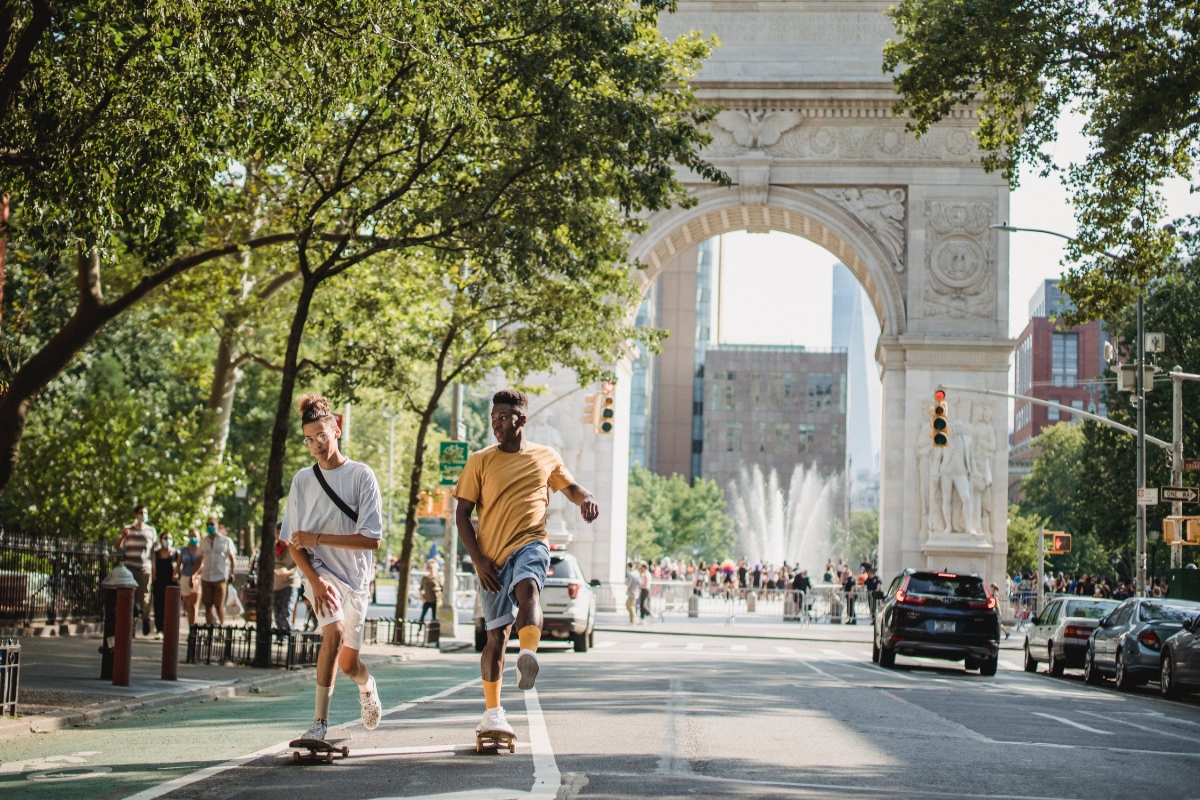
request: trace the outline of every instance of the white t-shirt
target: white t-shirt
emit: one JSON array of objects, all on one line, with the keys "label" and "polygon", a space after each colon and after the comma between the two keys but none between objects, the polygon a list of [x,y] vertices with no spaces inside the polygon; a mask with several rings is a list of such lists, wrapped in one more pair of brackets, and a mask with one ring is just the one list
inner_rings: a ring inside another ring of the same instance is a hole
[{"label": "white t-shirt", "polygon": [[205,581],[217,582],[228,580],[230,576],[230,556],[234,555],[235,549],[232,541],[228,536],[218,533],[213,536],[203,536],[197,548],[204,558],[201,568],[201,579]]},{"label": "white t-shirt", "polygon": [[[289,493],[280,536],[281,541],[290,542],[294,531],[304,531],[328,535],[352,535],[357,533],[375,539],[382,538],[382,502],[380,488],[373,471],[364,463],[349,460],[334,470],[321,470],[326,482],[342,501],[358,514],[357,524],[345,514],[329,497],[318,482],[311,466],[300,470],[293,479]],[[336,578],[357,592],[368,592],[374,569],[374,554],[370,551],[330,547],[325,544],[308,549],[310,560],[318,574]]]}]

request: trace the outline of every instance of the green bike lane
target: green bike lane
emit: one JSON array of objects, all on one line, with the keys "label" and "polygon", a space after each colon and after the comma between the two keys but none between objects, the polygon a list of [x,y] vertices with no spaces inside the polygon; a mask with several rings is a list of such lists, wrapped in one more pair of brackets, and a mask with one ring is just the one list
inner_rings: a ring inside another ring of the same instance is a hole
[{"label": "green bike lane", "polygon": [[[306,729],[313,715],[313,685],[311,680],[286,684],[254,694],[158,711],[51,733],[0,741],[0,796],[16,798],[70,800],[74,798],[121,799],[294,738]],[[438,659],[427,661],[394,663],[372,666],[385,709],[438,692],[478,676],[478,664],[474,660]],[[331,722],[341,725],[359,717],[356,687],[342,676],[337,684],[331,708]]]}]

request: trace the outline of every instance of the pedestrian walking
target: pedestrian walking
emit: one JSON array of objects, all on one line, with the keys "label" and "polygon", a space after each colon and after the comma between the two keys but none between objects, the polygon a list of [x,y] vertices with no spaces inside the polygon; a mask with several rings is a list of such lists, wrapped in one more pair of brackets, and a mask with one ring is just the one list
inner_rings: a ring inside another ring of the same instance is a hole
[{"label": "pedestrian walking", "polygon": [[625,606],[629,616],[630,623],[635,625],[635,607],[638,601],[640,580],[638,573],[634,569],[633,561],[627,562],[627,570],[625,578],[626,594],[626,599]]},{"label": "pedestrian walking", "polygon": [[644,624],[645,620],[651,616],[649,605],[651,581],[651,576],[646,564],[643,563],[639,565],[638,576],[638,599],[639,621]]},{"label": "pedestrian walking", "polygon": [[359,656],[374,570],[374,554],[382,540],[382,500],[378,481],[369,466],[349,459],[338,450],[341,432],[327,399],[312,393],[301,396],[298,406],[304,442],[318,463],[300,470],[292,480],[279,539],[289,544],[291,554],[303,577],[306,597],[310,598],[322,636],[316,673],[315,710],[312,724],[302,738],[323,740],[327,736],[329,710],[338,666],[358,687],[362,723],[368,731],[377,728],[383,710],[375,681]]},{"label": "pedestrian walking", "polygon": [[[140,504],[134,510],[135,520],[133,524],[124,528],[116,545],[124,553],[124,564],[130,571],[137,582],[135,593],[136,610],[142,621],[142,635],[149,636],[151,628],[151,605],[152,553],[158,538],[157,531],[148,524],[148,509]],[[137,631],[134,625],[135,636]]]},{"label": "pedestrian walking", "polygon": [[438,569],[438,562],[431,558],[426,564],[426,571],[421,580],[420,592],[423,603],[419,621],[423,623],[428,610],[431,621],[437,619],[437,610],[442,591],[442,585]]},{"label": "pedestrian walking", "polygon": [[[523,690],[533,689],[540,666],[536,653],[540,643],[542,619],[540,595],[549,566],[550,557],[546,527],[546,516],[551,493],[558,491],[580,508],[583,521],[591,523],[600,513],[594,496],[571,476],[559,454],[552,448],[532,443],[526,437],[528,401],[524,393],[506,388],[493,394],[490,422],[497,443],[470,455],[453,493],[458,500],[456,522],[463,544],[473,560],[480,584],[487,637],[481,660],[485,710],[476,732],[514,734],[501,703],[501,682],[509,631],[515,625],[520,647],[517,663],[518,687]],[[478,510],[478,524],[471,519],[472,512]]]},{"label": "pedestrian walking", "polygon": [[846,598],[846,625],[856,625],[857,623],[855,608],[856,581],[852,572],[847,568],[843,572],[842,588]]},{"label": "pedestrian walking", "polygon": [[164,533],[159,539],[154,555],[153,566],[153,602],[155,633],[155,639],[162,639],[165,617],[165,599],[167,587],[178,585],[177,565],[178,555],[172,545],[172,541],[169,534]]},{"label": "pedestrian walking", "polygon": [[218,530],[215,518],[209,518],[206,522],[206,537],[199,542],[200,561],[197,568],[201,579],[201,593],[200,604],[204,609],[207,625],[214,625],[214,606],[216,620],[221,626],[225,625],[225,608],[227,587],[232,578],[235,567],[233,541]]},{"label": "pedestrian walking", "polygon": [[201,560],[199,549],[199,532],[194,529],[189,529],[186,545],[178,550],[176,568],[189,629],[196,624],[197,608],[200,597],[198,566]]},{"label": "pedestrian walking", "polygon": [[298,567],[292,555],[288,543],[278,539],[282,529],[282,522],[277,527],[275,550],[275,562],[273,580],[273,605],[274,625],[277,630],[290,632],[294,617],[297,598],[302,578]]},{"label": "pedestrian walking", "polygon": [[877,601],[874,593],[879,590],[881,586],[881,582],[877,576],[872,566],[866,564],[866,576],[863,585],[867,593],[869,612],[873,620],[876,609]]}]

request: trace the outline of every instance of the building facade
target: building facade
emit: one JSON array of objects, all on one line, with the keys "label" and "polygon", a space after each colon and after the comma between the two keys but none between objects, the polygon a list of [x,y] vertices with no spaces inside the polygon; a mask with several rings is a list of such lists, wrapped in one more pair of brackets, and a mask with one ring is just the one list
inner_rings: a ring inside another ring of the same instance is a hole
[{"label": "building facade", "polygon": [[[1070,299],[1058,290],[1058,280],[1046,280],[1030,299],[1030,320],[1017,340],[1014,382],[1016,394],[1047,400],[1105,415],[1103,380],[1106,368],[1103,358],[1103,344],[1108,339],[1099,320],[1065,329],[1054,320],[1056,316],[1074,307]],[[1069,412],[1017,400],[1014,405],[1012,446],[1018,447],[1037,436],[1044,428],[1072,418]]]}]

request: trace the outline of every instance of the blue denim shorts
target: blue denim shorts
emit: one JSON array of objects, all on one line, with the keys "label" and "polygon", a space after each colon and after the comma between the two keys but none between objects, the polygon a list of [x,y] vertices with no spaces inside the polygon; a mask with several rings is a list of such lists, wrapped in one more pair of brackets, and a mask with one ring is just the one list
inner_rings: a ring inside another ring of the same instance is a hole
[{"label": "blue denim shorts", "polygon": [[500,568],[499,577],[501,584],[501,591],[496,593],[489,592],[481,589],[482,604],[486,629],[490,630],[504,627],[513,624],[518,603],[513,587],[525,579],[533,579],[539,591],[543,588],[549,565],[550,555],[547,543],[539,541],[525,545],[513,553]]}]

